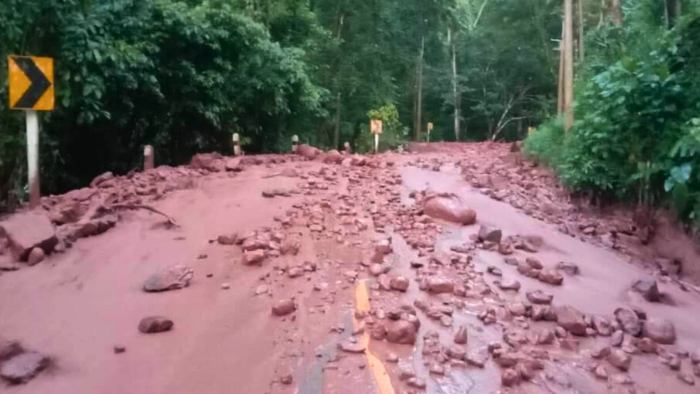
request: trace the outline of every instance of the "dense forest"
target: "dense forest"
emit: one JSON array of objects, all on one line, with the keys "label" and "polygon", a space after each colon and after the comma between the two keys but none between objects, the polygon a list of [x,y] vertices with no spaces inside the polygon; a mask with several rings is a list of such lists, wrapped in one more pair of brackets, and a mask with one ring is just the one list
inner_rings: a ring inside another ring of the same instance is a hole
[{"label": "dense forest", "polygon": [[[523,140],[530,126],[537,129],[526,142],[526,153],[553,167],[570,188],[604,198],[626,199],[644,204],[673,202],[684,219],[700,216],[700,71],[696,49],[700,44],[700,0],[110,0],[4,0],[0,6],[0,96],[7,97],[7,54],[28,54],[55,58],[56,110],[41,114],[41,168],[43,193],[57,193],[86,184],[92,177],[107,170],[122,174],[141,165],[143,145],[154,145],[157,164],[181,164],[198,151],[230,152],[232,133],[241,133],[244,151],[253,152],[288,151],[292,135],[322,148],[337,148],[347,141],[360,152],[370,147],[369,117],[385,119],[382,149],[394,149],[409,140],[426,140],[426,123],[435,124],[430,141]],[[7,109],[7,99],[0,101],[0,210],[12,208],[26,197],[26,162],[23,113]]]}]

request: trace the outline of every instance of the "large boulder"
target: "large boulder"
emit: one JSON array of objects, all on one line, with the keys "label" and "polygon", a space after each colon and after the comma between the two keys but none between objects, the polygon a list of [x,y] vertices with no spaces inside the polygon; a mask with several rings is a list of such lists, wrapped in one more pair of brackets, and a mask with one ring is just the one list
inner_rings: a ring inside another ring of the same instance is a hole
[{"label": "large boulder", "polygon": [[477,213],[473,210],[466,207],[463,204],[457,197],[451,196],[438,195],[436,196],[427,197],[423,202],[423,209],[425,214],[432,217],[465,225],[471,225],[476,223]]},{"label": "large boulder", "polygon": [[643,336],[651,339],[658,343],[669,345],[675,343],[676,339],[676,334],[674,325],[670,321],[663,319],[650,319],[643,323],[642,334]]},{"label": "large boulder", "polygon": [[203,154],[198,154],[192,157],[190,164],[190,167],[197,169],[203,169],[214,172],[224,171],[226,167],[226,163],[223,161],[223,157],[217,153],[201,153]]},{"label": "large boulder", "polygon": [[582,313],[576,309],[570,306],[559,306],[555,310],[558,325],[575,335],[582,336],[586,335],[587,324]]},{"label": "large boulder", "polygon": [[297,149],[297,153],[302,156],[310,160],[312,160],[317,156],[319,152],[318,149],[306,144],[300,144]]},{"label": "large boulder", "polygon": [[188,286],[193,276],[193,269],[186,265],[182,264],[178,264],[170,267],[165,268],[151,275],[145,282],[143,286],[144,290],[148,292],[157,292],[184,288]]},{"label": "large boulder", "polygon": [[408,321],[404,320],[398,320],[390,323],[387,328],[387,339],[389,342],[401,344],[414,344],[416,340],[416,328],[414,324]]},{"label": "large boulder", "polygon": [[50,254],[58,242],[53,225],[48,217],[42,214],[31,212],[14,215],[0,225],[0,236],[4,233],[8,240],[11,252],[16,259],[20,261],[26,261],[33,248],[37,247],[42,249],[45,254]]}]

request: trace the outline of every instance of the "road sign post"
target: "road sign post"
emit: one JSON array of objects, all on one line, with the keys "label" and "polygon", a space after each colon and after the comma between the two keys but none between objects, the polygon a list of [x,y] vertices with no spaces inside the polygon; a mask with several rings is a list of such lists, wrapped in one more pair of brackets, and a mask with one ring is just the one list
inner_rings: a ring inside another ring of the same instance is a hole
[{"label": "road sign post", "polygon": [[294,155],[297,151],[299,139],[297,135],[293,135],[292,138],[292,152]]},{"label": "road sign post", "polygon": [[433,129],[433,123],[431,122],[430,121],[427,125],[427,142],[430,142],[430,135]]},{"label": "road sign post", "polygon": [[234,133],[232,137],[234,156],[241,156],[240,137],[238,133]]},{"label": "road sign post", "polygon": [[40,202],[40,176],[39,153],[39,121],[37,111],[49,111],[54,109],[53,59],[49,58],[10,55],[8,59],[9,101],[9,109],[24,110],[26,115],[26,134],[28,169],[29,205],[30,209],[38,206]]},{"label": "road sign post", "polygon": [[154,168],[154,150],[152,146],[147,144],[144,148],[144,171],[147,171]]},{"label": "road sign post", "polygon": [[379,136],[382,132],[382,120],[378,119],[372,119],[371,122],[371,131],[374,135],[374,151],[376,155],[378,152]]}]

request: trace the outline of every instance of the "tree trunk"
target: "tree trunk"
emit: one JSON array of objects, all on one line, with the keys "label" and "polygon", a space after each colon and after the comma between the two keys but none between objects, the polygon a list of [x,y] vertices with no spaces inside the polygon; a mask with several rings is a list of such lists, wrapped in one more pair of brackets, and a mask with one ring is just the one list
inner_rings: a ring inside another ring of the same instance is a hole
[{"label": "tree trunk", "polygon": [[612,0],[612,6],[613,10],[614,22],[615,26],[622,26],[623,22],[623,17],[621,4],[623,0]]},{"label": "tree trunk", "polygon": [[577,0],[578,8],[578,29],[579,51],[579,61],[584,63],[585,59],[584,36],[584,27],[583,4],[583,0]]},{"label": "tree trunk", "polygon": [[[337,64],[337,70],[336,95],[336,111],[335,128],[333,136],[332,147],[334,150],[339,148],[340,131],[341,121],[341,92],[342,78],[341,57],[339,56]],[[336,38],[340,40],[344,23],[344,13],[341,12],[339,15]]]},{"label": "tree trunk", "polygon": [[564,64],[565,56],[564,58],[565,49],[564,45],[565,39],[565,22],[563,17],[562,20],[562,31],[559,52],[560,50],[559,64],[559,68],[558,91],[558,102],[557,111],[558,115],[562,115],[564,111],[564,83],[565,85],[564,76]]},{"label": "tree trunk", "polygon": [[341,92],[338,90],[336,98],[336,105],[335,128],[334,132],[332,145],[332,149],[338,149],[339,145],[339,141],[341,124]]},{"label": "tree trunk", "polygon": [[601,27],[603,24],[605,20],[606,9],[607,5],[607,0],[601,0],[600,13],[600,17],[598,27]]},{"label": "tree trunk", "polygon": [[454,116],[454,129],[455,141],[459,141],[459,130],[460,126],[459,117],[459,102],[458,87],[457,76],[456,53],[456,46],[454,34],[451,32],[452,28],[448,28],[448,35],[451,46],[452,58],[451,67],[452,65],[452,84],[453,94]]},{"label": "tree trunk", "polygon": [[573,81],[574,83],[573,72],[573,29],[572,0],[565,0],[565,30],[564,45],[565,49],[564,53],[565,59],[565,67],[564,72],[565,76],[564,95],[564,104],[565,128],[568,132],[573,125],[574,119],[573,109],[574,91]]},{"label": "tree trunk", "polygon": [[417,62],[417,85],[416,112],[415,137],[415,141],[419,141],[421,137],[422,115],[422,85],[423,63],[424,49],[425,37],[421,35],[421,45]]}]

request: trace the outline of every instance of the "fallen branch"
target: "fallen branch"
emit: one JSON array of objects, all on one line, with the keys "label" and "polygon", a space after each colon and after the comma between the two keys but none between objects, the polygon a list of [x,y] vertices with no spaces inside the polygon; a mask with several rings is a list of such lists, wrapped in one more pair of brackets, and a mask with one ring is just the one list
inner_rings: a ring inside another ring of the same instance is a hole
[{"label": "fallen branch", "polygon": [[111,210],[123,209],[132,210],[141,209],[145,210],[161,215],[167,219],[167,223],[172,226],[179,227],[179,225],[174,218],[148,205],[136,204],[124,203],[126,204],[116,204],[105,206],[106,209]]}]

